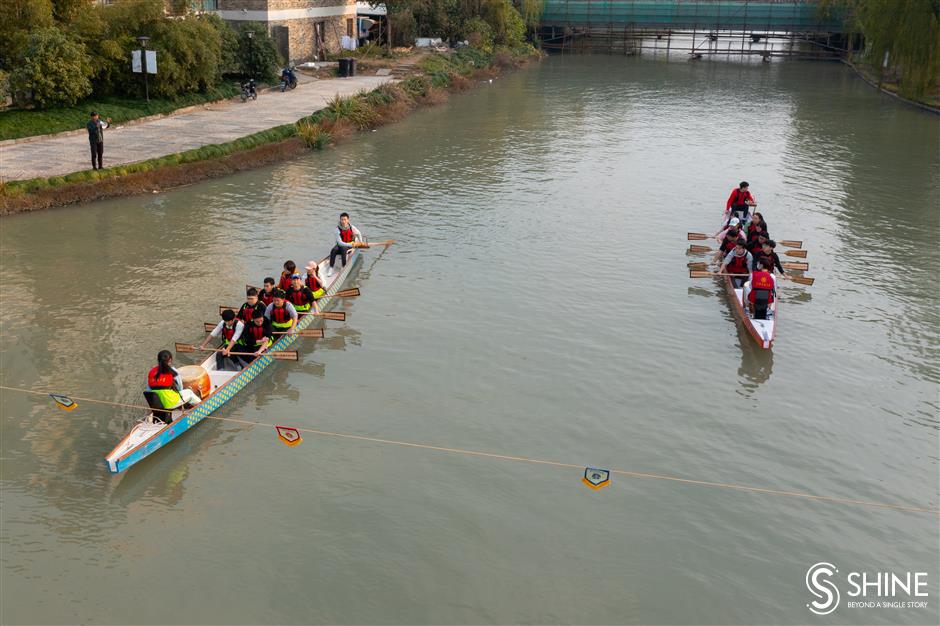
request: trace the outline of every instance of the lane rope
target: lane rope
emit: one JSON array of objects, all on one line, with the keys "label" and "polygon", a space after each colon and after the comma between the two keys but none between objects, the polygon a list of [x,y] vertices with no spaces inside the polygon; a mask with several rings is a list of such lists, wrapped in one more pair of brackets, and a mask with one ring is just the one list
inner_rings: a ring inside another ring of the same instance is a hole
[{"label": "lane rope", "polygon": [[[743,492],[803,499],[835,504],[862,506],[915,513],[927,513],[940,516],[940,509],[893,504],[873,501],[759,487],[715,481],[700,480],[660,474],[616,469],[609,469],[610,474],[627,477],[651,479],[698,486],[733,490]],[[521,462],[567,469],[585,470],[583,465],[511,455],[428,444],[387,439],[355,434],[334,432],[303,427],[292,427],[298,431],[315,435],[373,443],[383,444],[497,460]],[[244,425],[276,428],[276,424],[209,415],[204,418]],[[67,395],[70,399],[106,405],[151,410],[147,407]],[[52,392],[38,391],[16,387],[0,386],[0,389],[36,395],[48,396]]]}]

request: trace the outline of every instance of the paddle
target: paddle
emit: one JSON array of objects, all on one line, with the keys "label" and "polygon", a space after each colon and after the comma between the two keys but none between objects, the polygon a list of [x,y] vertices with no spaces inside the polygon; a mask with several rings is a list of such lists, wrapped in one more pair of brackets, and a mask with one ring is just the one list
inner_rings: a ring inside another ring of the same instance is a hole
[{"label": "paddle", "polygon": [[[300,337],[313,338],[324,338],[324,333],[323,329],[318,328],[316,329],[305,329],[299,330],[295,333]],[[211,332],[218,325],[208,322],[204,322],[204,332]],[[274,332],[271,334],[277,335],[290,334],[286,332]]]},{"label": "paddle", "polygon": [[705,271],[697,270],[689,270],[690,278],[701,278],[717,276],[744,277],[750,276],[750,274],[730,274],[726,273]]},{"label": "paddle", "polygon": [[802,258],[806,258],[807,254],[807,250],[789,250],[784,252],[785,255],[793,257]]},{"label": "paddle", "polygon": [[[360,289],[358,288],[352,288],[341,290],[334,294],[330,295],[324,295],[321,299],[335,297],[357,297],[361,295]],[[246,285],[247,288],[251,288],[253,286]]]},{"label": "paddle", "polygon": [[688,251],[692,253],[704,253],[713,251],[711,247],[702,245],[690,245]]},{"label": "paddle", "polygon": [[686,264],[689,269],[700,270],[708,270],[708,262],[690,262]]},{"label": "paddle", "polygon": [[784,269],[802,271],[807,271],[809,268],[809,264],[805,262],[799,262],[785,261],[781,263],[781,264]]},{"label": "paddle", "polygon": [[[781,240],[776,242],[782,246],[794,248],[802,248],[802,241],[792,240]],[[691,241],[696,240],[707,240],[711,237],[703,233],[695,233],[689,232],[687,235],[687,239]]]},{"label": "paddle", "polygon": [[[298,315],[311,315],[337,321],[346,321],[346,312],[298,312]],[[239,311],[236,308],[222,305],[219,305],[219,311],[220,315],[226,310]]]},{"label": "paddle", "polygon": [[688,232],[687,235],[688,240],[692,241],[695,240],[706,240],[710,238],[704,233],[696,233]]},{"label": "paddle", "polygon": [[815,280],[816,279],[809,277],[788,275],[788,278],[794,282],[801,284],[812,286]]},{"label": "paddle", "polygon": [[396,242],[393,240],[385,240],[387,241],[373,242],[359,242],[359,245],[354,247],[361,248],[369,248],[375,246],[381,246],[388,247]]},{"label": "paddle", "polygon": [[[298,351],[269,351],[262,353],[262,356],[267,356],[279,360],[299,361]],[[181,353],[204,352],[211,353],[222,352],[222,349],[201,349],[191,344],[175,343],[176,352]],[[258,356],[250,352],[230,352],[229,355],[244,356]]]}]

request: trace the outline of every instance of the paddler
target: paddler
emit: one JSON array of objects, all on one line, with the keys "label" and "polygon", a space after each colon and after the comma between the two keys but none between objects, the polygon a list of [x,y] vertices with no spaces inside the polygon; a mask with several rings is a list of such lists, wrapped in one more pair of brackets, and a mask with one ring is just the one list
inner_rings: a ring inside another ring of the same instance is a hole
[{"label": "paddler", "polygon": [[296,272],[296,265],[293,260],[289,260],[284,263],[283,268],[277,287],[285,291],[291,287],[292,283],[292,277]]},{"label": "paddler", "polygon": [[232,357],[230,354],[244,331],[244,323],[236,317],[236,313],[229,308],[221,312],[221,321],[202,342],[198,349],[204,350],[211,339],[217,337],[222,338],[221,350],[216,353],[216,369],[220,371],[227,371],[229,361],[238,371],[240,367],[236,357]]},{"label": "paddler", "polygon": [[337,256],[341,256],[343,268],[347,265],[346,252],[352,248],[360,247],[362,241],[362,237],[360,231],[350,223],[348,213],[344,212],[340,216],[340,220],[335,232],[335,239],[336,243],[330,252],[329,269],[327,272],[328,277],[333,275],[335,261]]},{"label": "paddler", "polygon": [[274,300],[265,310],[265,317],[270,321],[273,332],[295,332],[295,328],[298,318],[297,312],[291,303],[285,300],[286,296],[285,292],[278,288],[274,293]]},{"label": "paddler", "polygon": [[[769,272],[764,260],[762,259],[755,262],[755,267],[748,283],[744,285],[745,300],[751,317],[754,318],[757,312],[757,319],[767,319],[767,311],[772,311],[775,298],[775,289],[776,283],[773,275]],[[756,307],[759,298],[763,306]]]},{"label": "paddler", "polygon": [[241,337],[237,352],[249,352],[253,355],[237,355],[238,360],[245,366],[251,363],[274,343],[271,324],[265,317],[263,311],[255,309],[252,313],[253,317],[252,321],[246,325]]},{"label": "paddler", "polygon": [[254,316],[254,312],[260,312],[262,317],[267,306],[259,301],[259,297],[258,290],[253,287],[249,287],[246,291],[246,302],[242,304],[237,314],[237,318],[247,325],[250,324]]},{"label": "paddler", "polygon": [[732,250],[739,239],[743,240],[743,236],[738,218],[730,218],[729,226],[715,235],[715,237],[719,244],[719,247],[713,260],[716,263],[722,260]]},{"label": "paddler", "polygon": [[743,180],[736,189],[733,189],[726,203],[726,214],[732,214],[739,218],[742,222],[746,222],[750,207],[757,207],[753,197],[749,191],[749,183]]},{"label": "paddler", "polygon": [[311,289],[304,285],[302,277],[298,274],[292,275],[292,286],[286,291],[285,298],[293,307],[299,313],[305,313],[310,311],[316,299]]},{"label": "paddler", "polygon": [[259,295],[260,302],[266,307],[274,301],[274,291],[276,283],[273,277],[265,277],[263,284],[263,289]]},{"label": "paddler", "polygon": [[747,275],[753,270],[753,256],[747,251],[745,241],[739,238],[733,250],[726,255],[721,267],[720,272],[728,274],[742,275],[744,276],[733,276],[732,280],[735,287],[739,288],[747,281]]},{"label": "paddler", "polygon": [[323,297],[325,291],[318,275],[319,265],[314,261],[310,261],[306,267],[306,274],[304,282],[307,287],[313,292],[314,298],[318,299]]},{"label": "paddler", "polygon": [[776,242],[769,239],[762,243],[761,251],[755,257],[755,265],[758,260],[763,260],[766,269],[773,273],[775,269],[782,275],[786,275],[779,258],[775,251]]},{"label": "paddler", "polygon": [[187,409],[201,402],[201,398],[193,391],[183,387],[182,380],[178,371],[172,367],[172,353],[167,350],[161,350],[157,356],[158,362],[157,366],[151,369],[148,374],[148,390],[155,393],[163,409],[172,410],[182,406]]}]

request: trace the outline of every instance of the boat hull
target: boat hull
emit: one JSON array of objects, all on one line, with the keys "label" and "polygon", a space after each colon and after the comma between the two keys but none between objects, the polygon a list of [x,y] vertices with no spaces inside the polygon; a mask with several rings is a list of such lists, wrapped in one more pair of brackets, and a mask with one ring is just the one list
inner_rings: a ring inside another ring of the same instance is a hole
[{"label": "boat hull", "polygon": [[744,304],[743,295],[743,289],[735,288],[732,278],[723,276],[725,287],[732,305],[735,315],[753,340],[763,349],[771,349],[775,338],[776,329],[779,317],[779,304],[775,298],[773,317],[767,320],[754,320],[749,316]]},{"label": "boat hull", "polygon": [[[120,473],[175,440],[221,408],[275,360],[271,357],[262,354],[249,365],[222,384],[197,406],[189,411],[183,413],[170,424],[138,423],[104,460],[112,473]],[[323,296],[314,305],[314,311],[320,312],[332,305],[336,299],[331,296],[341,289],[344,282],[348,279],[357,263],[361,261],[361,251],[354,249],[348,257],[346,266],[337,274]],[[269,350],[286,350],[298,339],[298,335],[282,335]],[[316,316],[303,316],[298,320],[297,329],[303,329],[314,323]],[[216,358],[213,353],[203,362],[204,367]],[[323,268],[325,260],[320,263]]]}]

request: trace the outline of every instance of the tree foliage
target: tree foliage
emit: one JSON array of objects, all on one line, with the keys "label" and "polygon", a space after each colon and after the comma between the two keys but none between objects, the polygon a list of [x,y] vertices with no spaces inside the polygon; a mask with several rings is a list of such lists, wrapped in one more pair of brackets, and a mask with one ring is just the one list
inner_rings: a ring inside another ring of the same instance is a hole
[{"label": "tree foliage", "polygon": [[[389,0],[386,4],[396,44],[410,44],[415,37],[440,37],[446,40],[467,40],[476,45],[491,49],[495,46],[516,47],[524,42],[527,27],[534,29],[541,15],[544,0],[516,0],[515,4],[510,0]],[[525,16],[519,12],[525,10]]]},{"label": "tree foliage", "polygon": [[0,69],[11,71],[14,64],[26,47],[28,38],[31,30],[46,28],[53,26],[53,6],[50,0],[0,0]]},{"label": "tree foliage", "polygon": [[897,74],[899,90],[903,95],[917,98],[940,86],[940,3],[936,0],[827,0],[824,6],[829,9],[836,9],[842,12],[851,28],[864,36],[866,56],[871,64],[880,68],[887,52],[889,69]]},{"label": "tree foliage", "polygon": [[69,39],[65,34],[54,27],[33,30],[29,36],[24,50],[10,78],[13,93],[20,101],[27,93],[38,106],[45,106],[55,104],[73,104],[91,93],[91,69],[83,45]]},{"label": "tree foliage", "polygon": [[276,70],[280,62],[276,47],[265,26],[261,24],[252,22],[244,22],[238,29],[236,36],[236,63],[242,75],[256,79],[265,80],[272,80],[276,75]]}]

